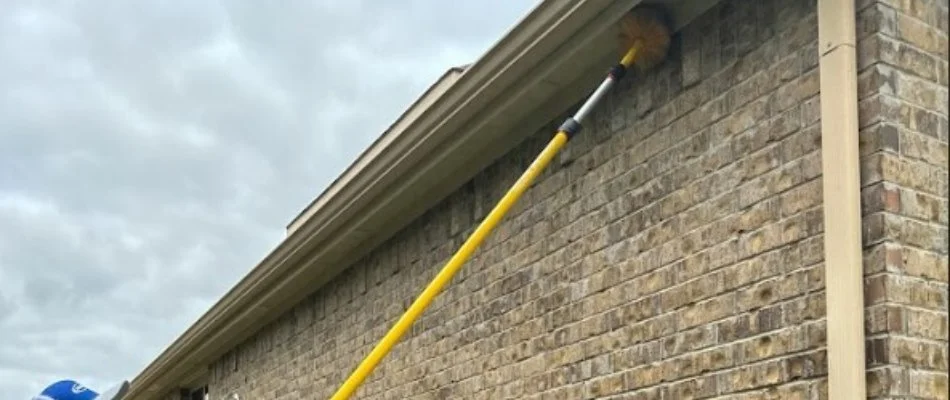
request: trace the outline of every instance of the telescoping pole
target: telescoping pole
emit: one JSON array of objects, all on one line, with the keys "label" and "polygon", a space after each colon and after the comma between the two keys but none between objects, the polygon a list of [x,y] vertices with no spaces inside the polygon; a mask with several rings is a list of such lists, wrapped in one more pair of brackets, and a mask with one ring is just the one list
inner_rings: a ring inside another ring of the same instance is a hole
[{"label": "telescoping pole", "polygon": [[396,323],[335,393],[330,400],[344,400],[349,398],[365,380],[378,364],[424,311],[436,296],[504,217],[505,215],[569,140],[581,130],[583,122],[596,105],[616,82],[623,78],[627,70],[632,64],[642,43],[638,40],[631,47],[619,63],[611,68],[605,79],[572,117],[566,119],[553,138],[523,174],[502,198],[495,207]]}]

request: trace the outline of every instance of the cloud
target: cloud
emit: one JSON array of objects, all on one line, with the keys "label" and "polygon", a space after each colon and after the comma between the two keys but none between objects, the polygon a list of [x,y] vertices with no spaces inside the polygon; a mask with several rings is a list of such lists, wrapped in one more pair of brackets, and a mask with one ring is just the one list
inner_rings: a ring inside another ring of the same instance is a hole
[{"label": "cloud", "polygon": [[248,0],[37,2],[7,1],[0,19],[0,288],[0,392],[7,398],[27,399],[56,378],[76,378],[95,388],[133,377],[282,239],[284,226],[448,67],[473,61],[535,4],[531,1],[498,0],[456,3],[432,0],[395,1],[281,1],[279,7]]}]

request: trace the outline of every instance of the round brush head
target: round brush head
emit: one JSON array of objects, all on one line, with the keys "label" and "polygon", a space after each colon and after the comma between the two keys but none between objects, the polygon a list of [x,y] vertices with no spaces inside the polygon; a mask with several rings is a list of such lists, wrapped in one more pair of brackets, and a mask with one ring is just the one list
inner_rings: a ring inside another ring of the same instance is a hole
[{"label": "round brush head", "polygon": [[651,68],[664,61],[670,46],[671,30],[668,15],[661,9],[655,6],[640,6],[625,14],[619,22],[619,39],[621,50],[621,54],[625,54],[635,43],[639,42],[640,46],[633,61],[632,67],[642,70]]}]

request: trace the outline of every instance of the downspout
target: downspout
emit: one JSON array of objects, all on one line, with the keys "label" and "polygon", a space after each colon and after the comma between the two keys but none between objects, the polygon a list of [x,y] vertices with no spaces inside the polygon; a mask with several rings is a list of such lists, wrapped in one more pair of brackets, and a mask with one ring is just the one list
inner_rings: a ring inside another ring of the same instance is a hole
[{"label": "downspout", "polygon": [[856,52],[856,17],[854,0],[818,0],[818,14],[822,158],[827,336],[828,390],[829,399],[866,399],[866,384],[863,288],[864,284],[861,221]]}]

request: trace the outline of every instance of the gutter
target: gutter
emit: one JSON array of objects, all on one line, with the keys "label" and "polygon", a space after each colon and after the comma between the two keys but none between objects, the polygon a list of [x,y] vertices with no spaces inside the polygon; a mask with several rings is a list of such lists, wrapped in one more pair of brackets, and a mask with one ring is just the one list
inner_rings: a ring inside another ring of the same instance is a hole
[{"label": "gutter", "polygon": [[864,282],[861,209],[856,52],[856,16],[854,0],[823,0],[818,2],[818,12],[822,162],[827,339],[828,395],[831,399],[866,399]]},{"label": "gutter", "polygon": [[470,64],[460,66],[455,66],[448,69],[434,82],[385,130],[383,134],[376,138],[370,146],[357,156],[356,160],[350,164],[344,172],[333,181],[327,189],[311,202],[293,218],[286,228],[288,236],[301,226],[324,206],[334,194],[369,164],[374,162],[376,157],[413,121],[443,95],[448,87],[451,87]]}]

